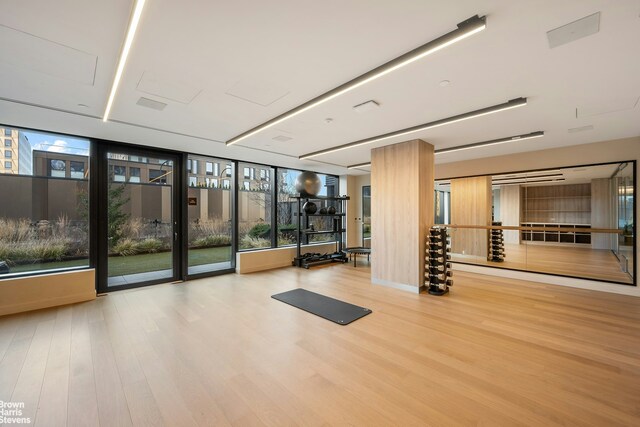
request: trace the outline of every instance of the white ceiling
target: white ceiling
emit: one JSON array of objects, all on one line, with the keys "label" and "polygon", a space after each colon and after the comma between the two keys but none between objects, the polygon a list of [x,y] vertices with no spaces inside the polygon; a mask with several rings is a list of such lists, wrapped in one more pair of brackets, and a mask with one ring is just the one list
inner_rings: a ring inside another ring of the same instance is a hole
[{"label": "white ceiling", "polygon": [[[369,161],[372,147],[400,142],[407,136],[301,161],[299,155],[504,102],[523,95],[530,102],[524,107],[417,133],[410,138],[421,138],[441,148],[543,130],[543,138],[438,155],[437,162],[449,162],[640,135],[640,55],[640,3],[636,0],[551,0],[529,1],[497,0],[458,0],[454,2],[415,0],[378,0],[327,1],[285,0],[267,2],[237,0],[232,2],[148,0],[111,115],[113,122],[101,123],[102,116],[131,11],[131,0],[0,2],[0,25],[32,36],[19,38],[32,60],[15,59],[16,44],[0,40],[0,99],[0,123],[57,131],[331,173],[346,173],[344,166]],[[223,142],[422,44],[456,28],[456,24],[476,14],[487,15],[487,30],[247,139],[229,148]],[[32,35],[61,47],[60,52],[75,50],[82,59],[97,57],[94,83],[59,76],[73,56],[60,53],[59,63],[36,50]],[[600,32],[550,50],[545,32],[596,12],[601,12]],[[141,96],[168,104],[162,112],[136,105]],[[352,110],[353,106],[372,99],[381,107],[360,115]],[[33,65],[45,56],[53,73]],[[595,129],[571,134],[567,129],[591,125]],[[292,138],[284,143],[272,139],[281,135]],[[445,79],[452,83],[445,88],[438,83]]]}]

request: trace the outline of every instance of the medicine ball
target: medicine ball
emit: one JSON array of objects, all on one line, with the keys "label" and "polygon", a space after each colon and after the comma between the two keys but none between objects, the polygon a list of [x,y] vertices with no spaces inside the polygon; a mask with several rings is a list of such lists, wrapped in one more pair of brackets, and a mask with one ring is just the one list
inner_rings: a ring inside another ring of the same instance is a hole
[{"label": "medicine ball", "polygon": [[308,201],[306,202],[305,202],[303,206],[303,210],[306,214],[310,215],[311,214],[315,214],[317,210],[317,206],[314,202]]}]

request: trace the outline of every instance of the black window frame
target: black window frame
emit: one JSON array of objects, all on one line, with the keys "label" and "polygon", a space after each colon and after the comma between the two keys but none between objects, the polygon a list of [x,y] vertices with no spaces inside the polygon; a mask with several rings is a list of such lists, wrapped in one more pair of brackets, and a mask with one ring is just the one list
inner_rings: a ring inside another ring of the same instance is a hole
[{"label": "black window frame", "polygon": [[[219,156],[212,156],[225,163],[218,163],[219,172],[221,172],[217,187],[231,189],[233,225],[232,251],[234,260],[237,253],[274,249],[280,247],[277,242],[276,192],[278,184],[278,173],[280,169],[291,169],[293,168],[260,163],[245,159],[235,159]],[[213,157],[209,154],[163,149],[121,141],[107,140],[45,129],[6,125],[0,124],[10,136],[13,129],[59,135],[64,137],[79,138],[89,141],[89,153],[87,168],[91,173],[89,177],[89,199],[96,201],[89,204],[89,265],[52,270],[40,270],[11,275],[8,279],[71,271],[79,271],[99,268],[98,262],[100,247],[98,240],[98,232],[100,219],[103,212],[99,210],[100,180],[107,180],[106,157],[106,150],[121,150],[131,153],[136,159],[130,160],[148,164],[146,156],[138,153],[155,152],[160,158],[162,152],[175,156],[182,157],[177,193],[182,214],[179,226],[184,228],[183,233],[185,237],[187,222],[182,219],[186,217],[188,181],[187,161],[189,155],[207,157]],[[273,199],[271,217],[272,238],[270,247],[238,250],[238,222],[237,218],[238,206],[238,166],[241,162],[255,166],[252,174],[255,178],[255,168],[268,170],[273,169],[274,177],[265,179],[266,186]],[[185,281],[235,272],[235,268],[215,271],[190,276],[186,274],[187,269],[182,268],[180,274]],[[186,239],[182,239],[181,248],[183,262],[187,262]],[[339,195],[339,176],[322,172],[315,172],[336,178],[336,191]],[[5,169],[13,169],[13,162],[5,162]],[[62,159],[65,164],[65,176],[71,167]],[[130,287],[147,286],[155,283],[144,283]],[[49,172],[51,165],[47,158],[47,168]],[[96,278],[96,290],[98,290],[98,272]],[[129,177],[125,166],[125,180]],[[99,169],[104,164],[104,170]],[[102,268],[106,270],[106,264]]]}]

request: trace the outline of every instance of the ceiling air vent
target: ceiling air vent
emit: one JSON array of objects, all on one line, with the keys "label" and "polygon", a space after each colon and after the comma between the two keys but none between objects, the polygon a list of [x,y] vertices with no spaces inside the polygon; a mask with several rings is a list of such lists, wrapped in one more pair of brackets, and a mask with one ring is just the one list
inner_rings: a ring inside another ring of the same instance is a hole
[{"label": "ceiling air vent", "polygon": [[168,105],[165,103],[153,100],[148,98],[142,97],[140,97],[136,104],[145,107],[160,111],[164,110],[164,108]]},{"label": "ceiling air vent", "polygon": [[547,32],[547,35],[550,48],[554,48],[577,40],[599,32],[600,12],[598,12]]},{"label": "ceiling air vent", "polygon": [[288,141],[292,139],[293,138],[282,135],[280,135],[273,138],[272,139],[279,142],[284,142]]},{"label": "ceiling air vent", "polygon": [[593,130],[595,126],[591,125],[586,125],[588,126],[584,126],[572,128],[568,129],[568,132],[571,133],[575,133],[585,131]]}]

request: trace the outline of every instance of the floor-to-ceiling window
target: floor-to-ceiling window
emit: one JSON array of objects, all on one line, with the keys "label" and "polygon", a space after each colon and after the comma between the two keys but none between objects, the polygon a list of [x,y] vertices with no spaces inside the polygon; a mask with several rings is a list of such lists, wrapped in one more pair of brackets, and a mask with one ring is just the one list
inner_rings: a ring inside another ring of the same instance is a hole
[{"label": "floor-to-ceiling window", "polygon": [[0,278],[18,274],[89,266],[89,171],[90,141],[86,139],[0,126]]},{"label": "floor-to-ceiling window", "polygon": [[175,157],[155,157],[151,155],[135,155],[128,151],[113,150],[107,153],[107,184],[106,198],[108,262],[108,287],[127,286],[162,279],[170,279],[175,276],[174,241],[176,239],[174,201],[176,188]]},{"label": "floor-to-ceiling window", "polygon": [[[43,271],[96,267],[98,291],[102,292],[174,280],[234,269],[235,249],[246,250],[296,244],[297,206],[290,197],[295,194],[295,181],[300,171],[196,155],[100,140],[92,140],[39,131],[0,126],[0,278],[32,274]],[[337,202],[325,199],[338,195],[338,176],[318,174],[321,181],[318,209],[341,208]],[[316,230],[332,230],[331,215],[306,218]],[[333,240],[329,233],[310,237],[304,244]]]},{"label": "floor-to-ceiling window", "polygon": [[272,246],[273,188],[274,169],[268,166],[248,163],[239,163],[237,172],[238,188],[237,196],[238,200],[238,248],[242,250],[267,248]]},{"label": "floor-to-ceiling window", "polygon": [[[276,194],[277,202],[278,246],[296,245],[297,241],[297,226],[300,216],[298,212],[298,201],[293,197],[297,195],[295,186],[296,180],[303,171],[282,168],[278,168],[278,186]],[[323,200],[323,198],[338,196],[339,177],[333,175],[317,174],[321,182],[320,192],[315,196],[319,199],[311,201],[317,205],[316,216],[307,217],[309,224],[302,224],[303,227],[312,226],[316,230],[333,230],[332,217],[317,215],[332,207],[338,211],[342,208],[338,202],[331,200]],[[317,234],[309,237],[309,243],[331,241],[335,239],[335,235],[329,234]]]},{"label": "floor-to-ceiling window", "polygon": [[276,195],[277,201],[278,246],[282,246],[295,245],[297,241],[297,225],[300,218],[297,199],[293,198],[298,194],[295,187],[296,180],[302,171],[282,168],[278,168],[278,186]]},{"label": "floor-to-ceiling window", "polygon": [[232,268],[233,264],[232,242],[233,230],[233,184],[230,179],[233,173],[233,165],[231,161],[201,156],[189,155],[187,162],[188,208],[188,274],[192,275]]}]

